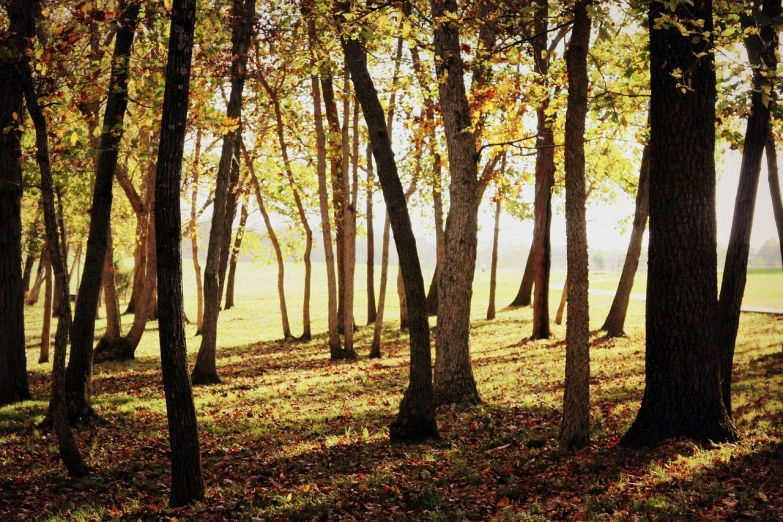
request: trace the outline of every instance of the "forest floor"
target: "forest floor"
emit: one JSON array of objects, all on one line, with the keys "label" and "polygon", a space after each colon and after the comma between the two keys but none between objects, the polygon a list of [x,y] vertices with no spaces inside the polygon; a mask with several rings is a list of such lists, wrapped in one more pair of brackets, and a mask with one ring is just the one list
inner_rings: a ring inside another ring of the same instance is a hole
[{"label": "forest floor", "polygon": [[[497,320],[485,321],[487,273],[477,272],[471,343],[474,371],[483,405],[469,409],[441,408],[437,414],[442,440],[413,446],[390,445],[387,427],[393,419],[407,381],[408,361],[407,336],[397,331],[395,296],[391,295],[382,360],[366,358],[372,329],[362,326],[357,333],[358,361],[330,363],[323,334],[308,343],[281,343],[270,268],[240,267],[237,307],[222,313],[217,364],[224,383],[195,389],[207,499],[194,507],[167,509],[170,466],[156,323],[150,323],[136,361],[96,365],[93,398],[103,422],[76,431],[80,446],[96,472],[80,481],[68,478],[60,462],[54,436],[35,429],[47,407],[51,365],[37,364],[40,305],[28,313],[28,362],[33,400],[0,409],[0,520],[672,520],[782,520],[783,511],[783,318],[743,313],[735,363],[735,419],[742,437],[738,443],[700,446],[679,439],[649,450],[629,451],[616,445],[634,418],[644,389],[643,302],[631,301],[626,339],[606,339],[594,330],[591,354],[591,446],[571,456],[557,449],[565,354],[565,326],[554,326],[551,340],[528,342],[532,309],[501,309],[516,294],[518,273],[500,273]],[[325,284],[314,278],[314,332],[324,331]],[[600,326],[612,297],[591,294],[591,329]],[[289,294],[292,323],[298,324],[298,287]],[[761,288],[783,289],[783,274],[777,272]],[[200,342],[189,326],[191,365]],[[553,317],[561,292],[553,291],[550,298]],[[364,308],[364,288],[358,288],[357,310]],[[593,275],[598,281],[615,275]],[[299,280],[294,266],[290,281]],[[365,324],[362,310],[356,323]]]}]

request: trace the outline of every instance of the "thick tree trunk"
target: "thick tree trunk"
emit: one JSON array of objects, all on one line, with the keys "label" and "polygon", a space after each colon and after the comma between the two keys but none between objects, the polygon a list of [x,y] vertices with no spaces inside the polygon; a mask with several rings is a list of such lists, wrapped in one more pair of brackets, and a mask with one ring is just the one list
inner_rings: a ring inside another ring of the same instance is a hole
[{"label": "thick tree trunk", "polygon": [[[66,353],[69,332],[71,328],[71,310],[69,302],[68,279],[66,264],[58,245],[57,217],[55,212],[54,193],[48,147],[47,125],[37,100],[29,64],[25,60],[22,64],[25,96],[27,107],[35,126],[37,151],[36,158],[41,174],[41,187],[46,235],[48,246],[49,261],[55,277],[55,290],[60,296],[61,308],[55,338],[53,367],[52,372],[52,389],[49,410],[58,441],[59,452],[70,477],[84,477],[90,470],[82,458],[70,427],[65,394],[65,371]],[[29,2],[26,7],[31,10],[30,17],[34,11]]]},{"label": "thick tree trunk", "polygon": [[366,198],[366,216],[367,238],[367,263],[366,278],[367,300],[367,325],[374,324],[377,314],[375,294],[375,280],[374,278],[375,256],[373,211],[374,175],[371,144],[368,142],[366,151],[367,171]]},{"label": "thick tree trunk", "polygon": [[[776,51],[778,47],[777,26],[759,19],[751,27],[761,26],[760,33],[748,37],[744,42],[753,71],[753,92],[751,96],[751,110],[746,129],[743,154],[732,225],[720,291],[718,314],[721,381],[723,401],[728,415],[732,417],[731,387],[733,359],[740,316],[740,310],[746,282],[748,258],[755,206],[764,148],[770,132],[770,100],[765,98],[765,88],[774,93],[774,73],[777,67]],[[755,14],[762,15],[765,20],[777,19],[781,13],[781,0],[756,0],[754,7]]]},{"label": "thick tree trunk", "polygon": [[[494,223],[493,246],[491,258],[491,271],[490,276],[489,299],[487,314],[486,318],[489,320],[495,319],[496,315],[496,297],[497,275],[499,236],[500,226],[499,228],[502,200],[502,196],[496,193],[495,202],[495,216]],[[504,162],[505,165],[505,157]]]},{"label": "thick tree trunk", "polygon": [[196,335],[201,335],[203,324],[203,296],[202,273],[199,258],[199,252],[197,228],[197,212],[198,186],[200,174],[200,161],[202,132],[200,128],[197,133],[194,158],[193,173],[193,178],[191,192],[191,209],[189,226],[191,242],[191,252],[195,275],[197,299],[197,316],[196,320],[197,328]]},{"label": "thick tree trunk", "polygon": [[[331,360],[340,359],[344,357],[339,334],[337,295],[338,291],[335,273],[335,263],[331,232],[326,174],[327,148],[326,134],[323,124],[321,93],[318,77],[311,74],[311,83],[314,111],[314,117],[316,136],[317,160],[317,175],[318,179],[320,212],[327,276],[328,304],[328,340]],[[311,14],[308,20],[308,41],[311,58],[311,68],[315,68],[317,64],[316,51],[317,39],[314,19]],[[331,109],[327,102],[326,106],[327,112]],[[332,173],[334,179],[334,168]]]},{"label": "thick tree trunk", "polygon": [[184,312],[182,275],[180,193],[184,143],[187,123],[188,97],[196,6],[195,0],[173,0],[169,49],[158,156],[158,172],[155,185],[154,230],[157,266],[149,270],[156,270],[158,283],[161,363],[167,411],[171,456],[171,489],[169,503],[172,508],[203,500],[204,494],[197,421],[188,370],[186,336],[183,322]]},{"label": "thick tree trunk", "polygon": [[0,45],[6,57],[0,65],[0,125],[4,131],[0,135],[0,341],[0,405],[14,403],[30,398],[26,367],[24,323],[24,293],[22,284],[21,203],[22,190],[21,147],[21,126],[23,119],[23,96],[19,66],[24,59],[35,29],[34,12],[38,5],[27,0],[15,0],[5,3],[10,24],[8,28],[4,28]]},{"label": "thick tree trunk", "polygon": [[121,25],[116,34],[111,77],[100,142],[85,264],[76,305],[69,363],[66,373],[66,399],[70,416],[77,418],[95,415],[90,405],[95,315],[99,299],[103,269],[106,253],[112,201],[112,187],[122,133],[122,124],[128,100],[127,87],[130,69],[128,63],[134,36],[140,4],[133,2],[121,1],[119,7]]},{"label": "thick tree trunk", "polygon": [[624,327],[630,296],[639,262],[645,230],[649,213],[649,190],[650,150],[649,145],[645,145],[642,155],[642,161],[636,198],[636,208],[631,236],[621,276],[616,293],[607,317],[601,329],[606,331],[608,337],[620,337],[625,336]]},{"label": "thick tree trunk", "polygon": [[240,215],[240,220],[236,234],[234,244],[231,252],[225,302],[225,309],[227,310],[235,306],[234,301],[234,296],[236,272],[239,254],[248,217],[248,211],[246,205],[242,203]]},{"label": "thick tree trunk", "polygon": [[[220,382],[216,367],[217,323],[221,299],[219,274],[220,252],[223,241],[224,223],[227,213],[231,211],[227,204],[232,165],[237,158],[239,130],[233,130],[224,135],[222,152],[218,169],[212,220],[205,273],[204,295],[205,307],[201,344],[192,374],[193,384],[211,384]],[[235,21],[232,36],[231,92],[227,108],[227,118],[239,120],[241,115],[242,95],[246,77],[247,55],[251,38],[254,33],[255,0],[233,0],[232,13]]]},{"label": "thick tree trunk", "polygon": [[[704,442],[736,441],[737,433],[724,407],[721,395],[717,338],[718,320],[714,142],[716,79],[710,41],[683,36],[675,26],[657,29],[653,26],[662,14],[704,20],[703,32],[713,32],[712,2],[707,0],[695,6],[680,4],[672,14],[661,3],[651,3],[649,9],[651,72],[651,105],[650,225],[646,327],[646,385],[641,408],[634,423],[621,441],[623,445],[635,447],[653,445],[667,438],[685,437]],[[685,79],[671,74],[675,70],[686,71]],[[689,87],[681,93],[681,81]]]},{"label": "thick tree trunk", "polygon": [[416,246],[403,189],[399,179],[383,111],[367,67],[366,56],[361,41],[342,39],[342,45],[351,74],[357,97],[362,107],[377,165],[378,173],[392,226],[405,284],[410,313],[410,379],[408,388],[405,392],[398,415],[390,427],[390,436],[393,441],[405,442],[439,437],[436,421],[433,394],[429,331],[423,280]]},{"label": "thick tree trunk", "polygon": [[559,440],[560,448],[567,451],[580,449],[589,443],[589,380],[590,376],[588,279],[589,275],[586,215],[585,152],[584,136],[588,102],[588,89],[587,56],[589,49],[591,21],[586,8],[593,0],[579,0],[574,7],[574,24],[566,55],[568,79],[568,94],[565,130],[566,220],[567,248],[567,284],[568,302],[566,340],[566,363],[562,420]]},{"label": "thick tree trunk", "polygon": [[[436,340],[436,358],[434,387],[435,399],[438,404],[465,403],[472,404],[480,402],[472,370],[469,347],[470,310],[477,243],[477,156],[475,135],[471,130],[471,115],[465,90],[458,27],[453,21],[436,26],[434,40],[440,100],[447,142],[451,177],[450,192],[450,207],[445,234],[446,251],[438,289],[438,334]],[[434,18],[457,14],[456,0],[433,0],[430,7]]]},{"label": "thick tree trunk", "polygon": [[768,181],[772,202],[774,217],[778,234],[781,251],[781,258],[783,262],[783,197],[781,193],[777,160],[777,154],[774,135],[770,131],[765,147],[765,152],[767,160],[768,172]]},{"label": "thick tree trunk", "polygon": [[43,317],[40,349],[38,363],[44,363],[49,361],[49,354],[51,342],[51,330],[53,287],[51,262],[47,253],[42,258],[42,262],[45,266],[45,291]]},{"label": "thick tree trunk", "polygon": [[266,209],[259,181],[254,168],[253,163],[242,141],[240,141],[241,149],[245,162],[250,174],[258,205],[264,221],[270,241],[274,250],[278,268],[277,285],[283,332],[283,340],[288,343],[294,339],[291,332],[287,309],[284,282],[285,278],[284,267],[284,260],[279,242]]}]

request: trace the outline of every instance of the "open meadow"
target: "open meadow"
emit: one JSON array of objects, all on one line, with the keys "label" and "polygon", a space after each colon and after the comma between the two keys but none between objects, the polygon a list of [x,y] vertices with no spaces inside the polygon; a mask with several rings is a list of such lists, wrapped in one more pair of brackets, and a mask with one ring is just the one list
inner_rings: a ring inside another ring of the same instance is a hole
[{"label": "open meadow", "polygon": [[[489,273],[477,269],[474,286],[471,343],[474,371],[483,405],[471,409],[439,408],[440,441],[410,446],[389,444],[387,427],[396,413],[408,377],[408,337],[399,331],[396,293],[390,296],[381,360],[366,358],[372,330],[364,325],[366,303],[363,268],[357,270],[358,361],[331,362],[326,344],[326,289],[323,265],[314,265],[312,312],[314,339],[307,343],[281,343],[274,267],[240,263],[237,278],[237,306],[220,314],[217,362],[222,385],[194,387],[207,492],[205,502],[178,509],[167,508],[170,466],[156,323],[150,322],[135,361],[98,364],[93,373],[93,403],[103,422],[75,432],[93,473],[85,479],[69,479],[62,468],[54,435],[36,429],[47,409],[51,366],[37,362],[41,305],[27,310],[27,356],[33,400],[0,409],[0,520],[670,520],[781,520],[783,513],[783,319],[770,315],[742,314],[735,364],[735,418],[742,437],[738,443],[700,446],[678,439],[644,452],[627,450],[615,446],[636,415],[644,385],[644,302],[631,300],[626,338],[606,340],[597,330],[611,305],[611,296],[591,295],[591,445],[572,456],[558,451],[557,439],[564,378],[565,326],[554,326],[551,340],[527,342],[533,309],[503,309],[516,293],[520,275],[514,271],[499,271],[497,320],[485,321]],[[746,301],[759,306],[779,306],[783,291],[783,273],[750,273]],[[294,334],[301,325],[301,265],[287,265],[288,303]],[[185,260],[186,310],[191,319],[195,314],[192,270]],[[193,325],[188,326],[190,366],[200,343]],[[550,311],[554,315],[561,291],[551,291]],[[640,274],[634,293],[643,293],[644,274]],[[553,285],[563,282],[564,274],[554,273]],[[614,290],[614,285],[603,281],[594,286]],[[593,275],[604,281],[614,274]]]}]

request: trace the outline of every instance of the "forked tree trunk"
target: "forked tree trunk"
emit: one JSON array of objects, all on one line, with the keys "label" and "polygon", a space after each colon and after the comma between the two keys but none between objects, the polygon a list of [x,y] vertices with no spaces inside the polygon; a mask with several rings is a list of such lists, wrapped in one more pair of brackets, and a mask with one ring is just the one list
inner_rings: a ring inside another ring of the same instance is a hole
[{"label": "forked tree trunk", "polygon": [[607,317],[601,329],[606,331],[608,337],[625,337],[624,326],[632,288],[640,257],[645,230],[649,213],[649,187],[650,153],[649,145],[645,145],[642,155],[642,161],[636,198],[636,207],[631,236],[617,290]]},{"label": "forked tree trunk", "polygon": [[[712,4],[709,0],[695,5],[678,4],[673,13],[660,3],[650,3],[648,23],[650,33],[651,79],[650,123],[651,127],[650,222],[646,326],[645,389],[640,410],[633,424],[620,443],[628,447],[651,446],[667,438],[684,437],[703,442],[720,442],[737,440],[737,433],[723,405],[720,382],[720,355],[716,340],[718,323],[715,185],[715,161],[714,157],[716,81],[711,41],[682,35],[677,27],[655,28],[658,19],[663,15],[705,20],[702,30],[709,34],[713,32]],[[683,94],[680,89],[681,78],[671,73],[676,70],[687,71],[689,91]]]},{"label": "forked tree trunk", "polygon": [[[751,110],[748,118],[741,166],[732,225],[720,291],[718,318],[722,397],[727,413],[732,416],[731,388],[733,360],[740,317],[740,311],[745,288],[752,227],[764,148],[770,132],[770,100],[765,98],[765,89],[774,92],[775,84],[771,80],[777,67],[777,57],[778,39],[777,26],[760,19],[750,27],[761,26],[760,33],[745,38],[745,45],[753,73],[753,91],[751,97]],[[781,15],[781,0],[755,0],[754,14],[773,21]]]},{"label": "forked tree trunk", "polygon": [[374,324],[377,313],[375,294],[374,264],[375,256],[373,211],[374,175],[371,144],[368,141],[366,152],[367,170],[366,195],[367,258],[366,280],[367,298],[367,325]]},{"label": "forked tree trunk", "polygon": [[45,266],[45,291],[43,317],[40,349],[38,363],[44,363],[49,361],[49,355],[51,340],[52,299],[53,290],[52,269],[48,254],[45,254],[42,258],[42,262]]},{"label": "forked tree trunk", "polygon": [[283,332],[283,340],[288,343],[294,339],[291,332],[286,303],[284,280],[285,280],[284,261],[281,248],[276,234],[274,230],[268,213],[265,206],[260,184],[251,159],[242,141],[240,141],[241,151],[250,174],[258,205],[264,221],[270,241],[274,249],[278,270],[277,285]]},{"label": "forked tree trunk", "polygon": [[[227,213],[231,211],[227,206],[229,183],[233,163],[237,156],[239,131],[235,129],[225,134],[217,176],[212,222],[205,273],[204,295],[205,307],[202,341],[192,373],[193,384],[212,384],[220,382],[216,367],[217,324],[220,305],[220,287],[219,274],[220,252],[223,241],[224,224]],[[255,0],[233,0],[232,14],[235,21],[232,33],[231,93],[227,107],[227,118],[232,119],[239,119],[241,115],[242,95],[246,77],[247,54],[254,29]]]},{"label": "forked tree trunk", "polygon": [[83,273],[76,305],[69,363],[66,373],[66,399],[70,415],[77,418],[94,415],[90,402],[95,316],[98,303],[106,251],[112,200],[112,187],[122,133],[122,124],[128,100],[127,87],[130,70],[128,64],[140,6],[137,2],[120,1],[119,10],[122,23],[116,34],[112,69],[98,156],[89,232]]},{"label": "forked tree trunk", "polygon": [[[497,275],[499,236],[500,226],[499,228],[502,200],[502,196],[496,193],[495,200],[495,216],[494,223],[493,246],[491,260],[491,266],[488,309],[486,318],[489,320],[495,319],[496,315],[496,297]],[[503,168],[505,171],[505,156],[503,160],[504,164]]]},{"label": "forked tree trunk", "polygon": [[588,103],[588,86],[587,57],[589,49],[591,22],[587,9],[593,0],[579,0],[574,7],[574,24],[566,55],[568,79],[568,94],[565,132],[566,222],[568,267],[566,289],[568,301],[566,336],[566,361],[562,420],[559,440],[560,448],[566,451],[575,451],[589,444],[589,394],[590,362],[589,353],[588,252],[586,219],[585,148],[584,137]]},{"label": "forked tree trunk", "polygon": [[180,190],[184,143],[187,123],[188,97],[196,8],[196,0],[173,0],[169,48],[158,160],[159,169],[155,185],[154,227],[158,280],[161,364],[166,402],[171,456],[171,486],[169,503],[172,508],[203,500],[204,494],[197,420],[188,371],[182,281]]},{"label": "forked tree trunk", "polygon": [[358,99],[361,104],[372,144],[382,188],[389,213],[404,279],[411,317],[410,332],[410,381],[402,401],[397,417],[390,427],[390,436],[393,441],[407,442],[439,437],[435,414],[433,394],[429,331],[423,280],[415,241],[402,186],[399,179],[389,136],[384,120],[384,114],[367,67],[366,55],[361,42],[356,40],[341,39],[342,45]]},{"label": "forked tree trunk", "polygon": [[235,306],[234,301],[234,296],[236,272],[239,254],[248,217],[248,211],[246,205],[242,203],[240,215],[240,220],[231,254],[226,292],[225,305],[226,310]]},{"label": "forked tree trunk", "polygon": [[768,170],[768,181],[772,202],[773,212],[779,239],[781,251],[781,259],[783,262],[783,198],[780,187],[776,148],[774,135],[770,131],[765,147]]}]

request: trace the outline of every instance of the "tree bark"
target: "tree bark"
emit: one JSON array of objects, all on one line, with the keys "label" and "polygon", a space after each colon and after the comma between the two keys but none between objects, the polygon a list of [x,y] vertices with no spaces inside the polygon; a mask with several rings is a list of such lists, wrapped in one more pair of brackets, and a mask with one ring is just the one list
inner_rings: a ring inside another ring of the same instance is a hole
[{"label": "tree bark", "polygon": [[107,322],[106,330],[103,337],[109,342],[115,341],[121,337],[121,317],[119,305],[119,297],[116,290],[113,257],[113,240],[110,228],[107,238],[107,251],[103,271],[103,290]]},{"label": "tree bark", "polygon": [[[352,168],[353,180],[349,179],[347,171],[343,174],[343,188],[345,196],[345,210],[344,214],[345,222],[344,230],[345,234],[344,242],[345,250],[344,256],[345,268],[345,315],[345,324],[350,326],[345,329],[344,340],[344,350],[352,356],[357,357],[354,348],[354,283],[356,259],[356,236],[358,173],[359,151],[359,108],[358,103],[354,101],[352,133],[353,131]],[[349,89],[346,89],[346,106],[348,103],[348,97]],[[346,67],[346,81],[348,72]]]},{"label": "tree bark", "polygon": [[649,213],[649,183],[650,161],[650,146],[646,144],[643,150],[636,200],[636,208],[631,236],[621,276],[616,293],[609,312],[601,329],[606,331],[608,337],[625,337],[624,327],[630,296],[639,262],[645,230]]},{"label": "tree bark", "polygon": [[[221,300],[219,274],[220,252],[223,241],[224,223],[227,214],[231,209],[227,207],[230,175],[238,147],[239,130],[232,130],[224,135],[221,157],[218,169],[212,220],[204,279],[204,292],[205,310],[201,344],[192,374],[193,384],[212,384],[220,382],[216,367],[217,322]],[[255,0],[233,0],[232,12],[234,23],[232,39],[231,91],[227,109],[227,118],[238,120],[241,115],[242,95],[246,77],[247,55],[251,37],[254,32],[253,22],[255,13]]]},{"label": "tree bark", "polygon": [[23,0],[15,0],[5,3],[10,25],[0,36],[0,46],[7,57],[0,64],[0,126],[4,130],[0,136],[0,340],[0,406],[25,400],[30,398],[26,366],[24,321],[24,296],[21,265],[22,253],[21,199],[22,195],[21,134],[20,125],[23,121],[23,93],[21,85],[22,79],[18,70],[19,64],[25,60],[25,56],[35,32],[34,10],[38,9],[37,4]]},{"label": "tree bark", "polygon": [[[476,140],[472,130],[471,114],[465,90],[458,26],[453,22],[444,22],[436,27],[434,37],[437,74],[441,107],[447,141],[451,179],[450,192],[450,209],[445,231],[446,250],[438,291],[438,334],[436,340],[436,358],[434,387],[435,399],[438,404],[464,403],[473,404],[480,402],[472,370],[469,347],[470,310],[477,243],[477,159]],[[457,0],[433,0],[431,4],[432,17],[439,18],[457,14]]]},{"label": "tree bark", "polygon": [[374,175],[372,155],[372,148],[368,141],[366,152],[367,170],[366,201],[367,245],[367,263],[366,278],[367,300],[367,325],[374,324],[376,319],[377,313],[375,295],[374,262],[375,258],[374,243],[375,238],[374,233],[373,210]]},{"label": "tree bark", "polygon": [[51,340],[52,299],[53,290],[52,271],[51,262],[47,253],[40,259],[45,267],[45,291],[41,342],[38,363],[44,363],[49,361],[49,355]]},{"label": "tree bark", "polygon": [[390,241],[390,220],[387,212],[385,216],[382,240],[382,251],[380,283],[378,303],[378,307],[369,357],[372,358],[381,358],[381,339],[388,279],[388,268]]},{"label": "tree bark", "polygon": [[536,257],[533,248],[533,243],[531,245],[525,265],[523,276],[518,292],[514,299],[509,305],[511,307],[516,307],[529,306],[532,302],[532,293],[534,285],[535,275],[535,261]]},{"label": "tree bark", "polygon": [[[770,132],[770,99],[765,99],[765,88],[774,93],[774,73],[777,68],[776,51],[778,47],[777,25],[756,20],[747,27],[761,27],[759,34],[749,36],[744,42],[753,71],[753,91],[751,97],[751,110],[747,125],[741,166],[732,225],[720,291],[718,314],[722,399],[728,415],[732,417],[731,387],[733,359],[740,316],[740,310],[746,282],[748,258],[755,206],[764,148]],[[755,0],[754,5],[754,15],[761,14],[766,20],[777,19],[781,13],[781,0]]]},{"label": "tree bark", "polygon": [[24,267],[22,273],[22,287],[25,297],[30,288],[30,282],[32,273],[32,269],[38,257],[36,254],[29,252],[28,253],[25,258]]},{"label": "tree bark", "polygon": [[203,326],[203,296],[202,273],[199,258],[199,252],[197,228],[197,210],[198,186],[200,175],[200,161],[202,132],[200,128],[197,132],[192,179],[190,224],[191,252],[195,275],[197,299],[197,328],[196,335],[201,335]]},{"label": "tree bark", "polygon": [[566,341],[566,362],[562,420],[559,440],[560,448],[566,451],[575,451],[589,444],[589,389],[590,367],[589,349],[590,345],[589,327],[588,278],[589,277],[586,215],[585,150],[584,138],[588,101],[588,89],[587,56],[589,49],[591,21],[586,8],[592,4],[592,0],[579,0],[574,7],[574,24],[566,55],[568,82],[568,93],[565,134],[566,218],[567,248],[567,287],[568,299]]},{"label": "tree bark", "polygon": [[128,64],[140,6],[138,2],[122,0],[119,6],[120,26],[116,34],[107,104],[105,109],[98,156],[90,224],[84,269],[76,304],[69,362],[65,377],[66,393],[69,415],[75,418],[95,416],[90,404],[95,315],[99,299],[103,269],[106,253],[112,201],[112,187],[123,126],[123,120],[128,101],[127,90],[129,75]]},{"label": "tree bark", "polygon": [[224,294],[232,241],[232,234],[233,226],[237,213],[237,193],[240,177],[238,150],[238,145],[234,145],[237,149],[235,156],[232,160],[231,170],[226,201],[226,209],[221,238],[218,273],[218,311],[220,309]]},{"label": "tree bark", "polygon": [[[651,72],[651,105],[650,227],[646,322],[646,385],[640,412],[620,444],[634,447],[654,445],[667,438],[685,437],[699,441],[723,442],[737,440],[737,433],[724,407],[721,395],[717,333],[718,320],[714,142],[716,79],[710,41],[682,35],[674,25],[659,29],[654,28],[655,22],[662,14],[704,20],[703,32],[710,34],[713,30],[712,1],[706,0],[695,6],[678,5],[673,14],[660,3],[651,3],[649,9]],[[671,74],[675,70],[685,71],[681,78]]]},{"label": "tree bark", "polygon": [[500,226],[499,228],[502,200],[502,196],[496,193],[495,202],[495,216],[494,223],[493,246],[491,260],[490,287],[489,290],[489,301],[486,319],[488,320],[496,319],[496,297],[497,275],[499,236]]},{"label": "tree bark", "polygon": [[39,259],[38,267],[36,271],[36,278],[30,290],[27,294],[25,301],[25,305],[30,306],[34,306],[38,301],[40,296],[40,292],[41,286],[44,280],[44,276],[45,264]]},{"label": "tree bark", "polygon": [[390,436],[393,441],[405,442],[439,437],[435,414],[432,380],[429,331],[423,280],[415,241],[403,189],[399,178],[389,135],[384,119],[384,113],[367,67],[366,55],[360,41],[342,38],[341,42],[358,100],[361,104],[365,120],[367,125],[379,176],[393,231],[404,279],[410,314],[410,382],[402,401],[398,415],[390,427]]},{"label": "tree bark", "polygon": [[441,159],[440,155],[436,151],[433,155],[433,184],[432,191],[434,215],[436,243],[436,266],[427,296],[428,315],[433,316],[437,315],[438,303],[438,290],[441,272],[445,259],[445,235],[443,219],[443,207],[441,177]]},{"label": "tree bark", "polygon": [[[167,411],[171,456],[171,488],[169,504],[173,508],[205,499],[202,474],[197,421],[190,380],[188,374],[186,334],[183,321],[184,313],[182,278],[180,192],[184,144],[187,122],[188,98],[196,7],[196,0],[173,0],[169,48],[158,155],[158,170],[155,185],[154,230],[156,250],[156,268],[158,285],[161,363]],[[249,10],[252,14],[254,6],[250,0]]]},{"label": "tree bark", "polygon": [[774,217],[778,234],[781,251],[781,258],[783,261],[783,197],[781,193],[777,160],[777,154],[774,135],[770,131],[765,147],[768,169],[768,182],[771,195]]},{"label": "tree bark", "polygon": [[248,211],[246,205],[242,204],[241,208],[239,225],[236,233],[233,247],[231,253],[226,291],[225,308],[227,310],[235,306],[234,301],[234,297],[235,281],[237,265],[240,250],[248,217]]}]

